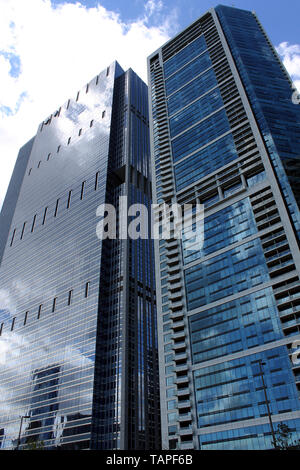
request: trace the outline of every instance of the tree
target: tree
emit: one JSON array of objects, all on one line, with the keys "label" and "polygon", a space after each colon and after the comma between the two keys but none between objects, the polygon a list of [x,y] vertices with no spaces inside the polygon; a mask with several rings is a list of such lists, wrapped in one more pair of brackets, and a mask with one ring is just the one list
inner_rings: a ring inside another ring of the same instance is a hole
[{"label": "tree", "polygon": [[42,441],[37,441],[33,439],[28,439],[25,445],[24,445],[22,450],[44,450],[44,442]]},{"label": "tree", "polygon": [[278,426],[277,428],[276,435],[276,448],[279,450],[291,450],[300,449],[300,439],[292,441],[292,431],[287,424],[281,422]]}]

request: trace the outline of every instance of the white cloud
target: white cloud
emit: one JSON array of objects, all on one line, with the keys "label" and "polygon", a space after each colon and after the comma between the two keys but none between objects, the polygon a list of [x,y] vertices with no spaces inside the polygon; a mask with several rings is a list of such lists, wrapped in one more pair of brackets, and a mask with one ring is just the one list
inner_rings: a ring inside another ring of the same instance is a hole
[{"label": "white cloud", "polygon": [[[34,135],[40,122],[70,97],[74,97],[76,92],[109,64],[116,59],[125,70],[130,67],[146,81],[146,57],[168,39],[176,27],[176,9],[163,14],[163,2],[159,0],[148,0],[145,4],[143,16],[125,25],[119,14],[106,10],[99,2],[97,7],[88,8],[79,3],[63,3],[54,7],[49,0],[0,0],[0,120],[0,140],[1,144],[0,165],[0,207],[1,207],[19,148]],[[20,69],[18,75],[18,67],[12,68],[10,59],[14,57],[20,61]]]},{"label": "white cloud", "polygon": [[281,57],[285,66],[294,82],[294,83],[300,93],[300,44],[295,44],[291,45],[287,42],[282,42],[276,49],[278,53]]}]

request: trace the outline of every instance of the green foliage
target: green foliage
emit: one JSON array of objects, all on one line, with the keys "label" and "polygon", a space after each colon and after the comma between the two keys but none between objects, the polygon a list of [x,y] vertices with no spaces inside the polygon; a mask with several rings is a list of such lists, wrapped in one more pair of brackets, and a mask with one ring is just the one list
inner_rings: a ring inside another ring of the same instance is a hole
[{"label": "green foliage", "polygon": [[44,442],[42,441],[37,441],[33,439],[29,439],[26,443],[22,448],[22,450],[44,450]]},{"label": "green foliage", "polygon": [[276,436],[276,448],[279,450],[299,450],[300,448],[300,439],[292,441],[292,431],[287,424],[281,422],[277,427]]}]

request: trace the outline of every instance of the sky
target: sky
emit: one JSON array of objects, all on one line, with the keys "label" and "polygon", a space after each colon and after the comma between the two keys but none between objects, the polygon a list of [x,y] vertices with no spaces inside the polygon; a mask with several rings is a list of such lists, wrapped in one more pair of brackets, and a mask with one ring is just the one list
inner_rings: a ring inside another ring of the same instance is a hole
[{"label": "sky", "polygon": [[114,60],[118,61],[125,70],[130,67],[146,81],[146,58],[159,47],[211,8],[219,3],[256,12],[271,40],[280,54],[284,64],[300,90],[300,39],[299,34],[300,0],[223,0],[215,3],[211,0],[89,0],[85,1],[57,0],[0,0],[0,209],[3,202],[19,149],[23,145],[36,133],[39,124],[56,109]]}]

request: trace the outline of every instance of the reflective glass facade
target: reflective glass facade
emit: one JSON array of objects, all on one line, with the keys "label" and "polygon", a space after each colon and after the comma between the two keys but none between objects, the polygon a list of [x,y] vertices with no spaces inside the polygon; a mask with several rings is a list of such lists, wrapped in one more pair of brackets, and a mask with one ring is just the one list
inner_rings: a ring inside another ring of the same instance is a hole
[{"label": "reflective glass facade", "polygon": [[299,216],[297,184],[299,160],[299,107],[292,103],[293,87],[284,68],[254,14],[229,7],[218,6],[205,14],[148,58],[149,93],[154,190],[154,202],[179,205],[201,203],[204,207],[204,219],[200,234],[195,234],[196,226],[184,231],[182,238],[160,239],[155,245],[159,343],[162,431],[163,447],[175,449],[272,449],[272,435],[265,394],[269,403],[272,422],[275,433],[280,422],[288,424],[295,439],[300,437],[299,366],[292,354],[300,337],[300,256],[297,238]]},{"label": "reflective glass facade", "polygon": [[[250,102],[254,110],[258,125],[269,154],[279,184],[288,206],[288,210],[299,239],[300,239],[300,221],[299,217],[300,197],[300,165],[299,161],[300,149],[300,108],[292,102],[291,81],[286,71],[281,65],[280,60],[270,43],[258,19],[250,12],[227,8],[219,5],[216,10],[238,69]],[[255,48],[249,46],[255,34]],[[268,88],[273,89],[272,93],[268,93]]]},{"label": "reflective glass facade", "polygon": [[100,240],[95,232],[99,219],[96,212],[100,204],[109,203],[118,208],[118,196],[127,196],[128,205],[140,201],[151,202],[149,171],[149,143],[147,87],[131,69],[125,73],[115,61],[41,124],[34,139],[21,150],[12,181],[18,194],[17,201],[8,193],[1,216],[5,218],[3,237],[6,241],[0,269],[0,365],[1,399],[0,409],[1,449],[13,449],[37,441],[46,449],[140,449],[160,447],[155,290],[153,270],[153,248],[151,240]]}]

